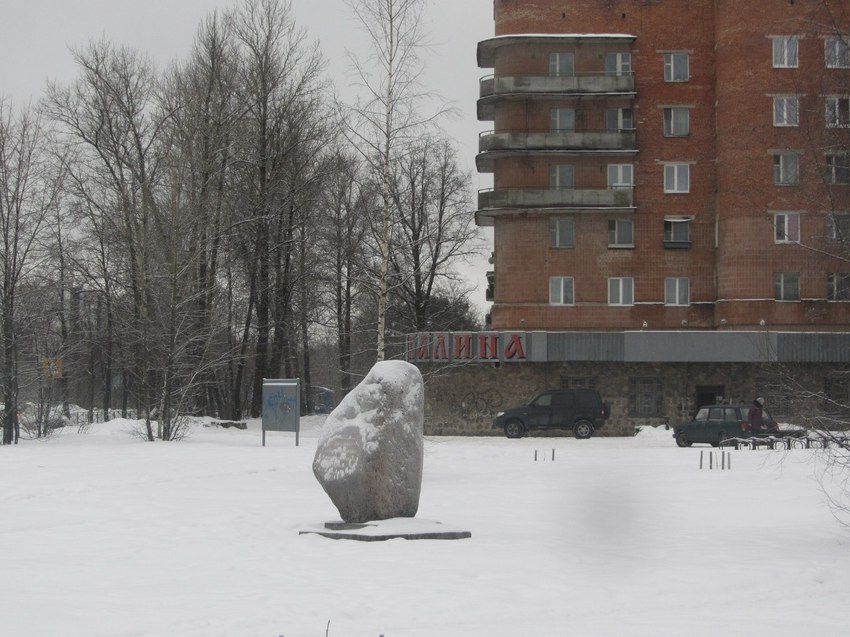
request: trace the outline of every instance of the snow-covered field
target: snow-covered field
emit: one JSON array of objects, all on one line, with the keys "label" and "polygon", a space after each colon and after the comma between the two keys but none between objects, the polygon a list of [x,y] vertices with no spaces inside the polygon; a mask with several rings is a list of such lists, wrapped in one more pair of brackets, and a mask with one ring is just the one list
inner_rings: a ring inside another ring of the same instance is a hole
[{"label": "snow-covered field", "polygon": [[0,634],[12,636],[257,636],[268,637],[605,636],[835,636],[849,634],[846,603],[850,592],[850,530],[835,521],[818,480],[817,451],[731,451],[732,470],[699,470],[700,448],[678,449],[668,431],[644,431],[637,438],[576,439],[430,438],[426,441],[423,492],[418,516],[470,530],[471,540],[355,542],[299,534],[299,530],[339,517],[310,471],[321,419],[309,418],[297,449],[291,434],[269,433],[263,449],[256,421],[247,431],[196,428],[188,439],[177,443],[146,443],[127,434],[128,421],[112,421],[81,435],[69,429],[53,438],[0,449]]}]

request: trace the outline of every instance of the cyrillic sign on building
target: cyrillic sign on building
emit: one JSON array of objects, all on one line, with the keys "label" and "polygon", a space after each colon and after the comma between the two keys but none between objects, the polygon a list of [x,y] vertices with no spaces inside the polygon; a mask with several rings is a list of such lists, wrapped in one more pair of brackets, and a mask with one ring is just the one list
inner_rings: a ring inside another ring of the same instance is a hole
[{"label": "cyrillic sign on building", "polygon": [[408,335],[406,360],[413,363],[421,362],[442,363],[461,362],[476,363],[519,362],[528,361],[528,335],[524,332],[438,332],[434,333],[420,333]]}]

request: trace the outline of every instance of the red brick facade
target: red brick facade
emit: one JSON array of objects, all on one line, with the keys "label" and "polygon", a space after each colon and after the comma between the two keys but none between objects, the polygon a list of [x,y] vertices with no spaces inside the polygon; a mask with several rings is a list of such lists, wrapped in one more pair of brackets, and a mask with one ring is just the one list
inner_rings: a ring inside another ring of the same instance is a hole
[{"label": "red brick facade", "polygon": [[[829,220],[850,212],[850,184],[827,184],[826,175],[845,182],[844,155],[850,148],[850,76],[843,57],[850,25],[846,2],[775,0],[603,0],[495,0],[495,38],[479,44],[479,65],[493,69],[494,78],[483,80],[479,119],[492,122],[493,135],[483,137],[478,169],[494,174],[494,192],[481,194],[478,223],[494,226],[494,302],[491,313],[492,329],[560,330],[709,329],[845,330],[850,318],[850,290],[827,288],[831,273],[850,273],[845,245],[827,237]],[[566,247],[549,247],[552,219],[571,219],[574,236]],[[608,280],[619,277],[634,280],[630,303],[611,305]],[[632,188],[609,190],[609,165],[632,165]],[[554,304],[550,296],[551,277],[571,277],[572,297],[567,304]],[[609,245],[609,228],[619,220],[632,229],[633,242]],[[674,306],[664,302],[669,285],[687,286],[686,302]],[[551,172],[566,164],[569,189],[553,191]],[[553,109],[569,110],[570,123],[553,135]],[[838,39],[838,68],[827,68],[828,42]],[[551,54],[569,55],[569,68],[550,71]],[[773,55],[778,37],[792,49],[777,65]],[[791,125],[776,125],[774,108],[778,97]],[[631,109],[631,116],[612,124],[612,110]],[[687,112],[687,132],[668,130]],[[825,124],[833,97],[838,127]],[[665,78],[665,59],[672,74],[687,65],[684,77]],[[789,224],[790,240],[784,241],[775,223]],[[627,65],[612,72],[608,64],[625,56]],[[686,238],[664,234],[683,227],[687,226]],[[784,162],[780,179],[792,184],[777,184],[776,163]],[[687,192],[665,192],[665,172],[669,188]]]}]

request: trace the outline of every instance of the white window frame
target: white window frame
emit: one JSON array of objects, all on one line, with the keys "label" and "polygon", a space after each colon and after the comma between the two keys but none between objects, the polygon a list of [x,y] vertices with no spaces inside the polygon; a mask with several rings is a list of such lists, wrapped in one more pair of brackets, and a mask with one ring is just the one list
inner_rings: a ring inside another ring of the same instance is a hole
[{"label": "white window frame", "polygon": [[615,76],[629,75],[632,73],[631,58],[631,52],[606,52],[605,63],[606,75],[617,75]]},{"label": "white window frame", "polygon": [[[774,299],[777,301],[799,301],[801,296],[800,293],[800,272],[778,272],[774,274]],[[796,287],[796,295],[793,294]]]},{"label": "white window frame", "polygon": [[664,302],[665,306],[690,306],[690,300],[689,279],[686,277],[667,277],[665,280],[665,293]]},{"label": "white window frame", "polygon": [[575,225],[575,219],[571,217],[558,217],[556,218],[550,218],[549,225],[549,247],[553,249],[571,249],[575,247],[576,236]]},{"label": "white window frame", "polygon": [[690,164],[686,163],[671,163],[664,163],[664,193],[669,194],[685,194],[690,192]]},{"label": "white window frame", "polygon": [[[664,218],[664,242],[669,243],[691,243],[690,229],[692,219],[688,218]],[[684,227],[686,237],[679,236],[679,232]]]},{"label": "white window frame", "polygon": [[[608,222],[608,247],[614,247],[618,248],[627,247],[634,247],[634,222],[630,219],[610,219]],[[625,234],[625,228],[628,228],[628,235],[631,241],[625,242],[622,235]]]},{"label": "white window frame", "polygon": [[827,274],[827,300],[835,302],[845,302],[850,301],[850,272],[836,272]]},{"label": "white window frame", "polygon": [[[620,108],[606,109],[606,130],[619,132],[620,131],[631,131],[635,129],[634,122],[634,110],[629,107],[624,107]],[[617,125],[616,128],[610,128],[610,112],[616,112]],[[624,116],[628,112],[628,117]]]},{"label": "white window frame", "polygon": [[850,68],[850,36],[844,35],[840,36],[833,36],[825,38],[824,47],[824,56],[825,68],[829,69],[844,68]]},{"label": "white window frame", "polygon": [[575,130],[575,109],[567,107],[550,108],[550,130],[556,132],[569,132]]},{"label": "white window frame", "polygon": [[608,164],[607,168],[608,180],[607,184],[609,189],[614,189],[633,188],[634,182],[634,170],[632,164]]},{"label": "white window frame", "polygon": [[686,82],[690,80],[689,57],[689,53],[682,51],[664,52],[664,78],[665,82]]},{"label": "white window frame", "polygon": [[[552,52],[549,57],[549,75],[555,77],[567,77],[575,75],[575,54],[572,52]],[[563,65],[569,68],[562,70],[562,63],[567,61],[569,60],[568,64]]]},{"label": "white window frame", "polygon": [[826,155],[827,182],[831,185],[850,185],[850,153],[836,153]]},{"label": "white window frame", "polygon": [[612,277],[608,279],[608,306],[616,306],[625,307],[634,305],[634,281],[633,277]]},{"label": "white window frame", "polygon": [[799,126],[799,96],[795,95],[775,95],[773,98],[773,127],[795,127]]},{"label": "white window frame", "polygon": [[800,242],[801,230],[801,216],[799,212],[778,212],[774,214],[774,243],[779,244],[795,244]]},{"label": "white window frame", "polygon": [[575,306],[574,285],[574,278],[570,276],[558,276],[549,278],[549,304],[561,306]]},{"label": "white window frame", "polygon": [[826,222],[826,238],[830,241],[837,242],[841,241],[846,242],[850,242],[850,212],[834,212],[827,215]]},{"label": "white window frame", "polygon": [[827,128],[846,128],[850,127],[850,96],[844,95],[828,95],[825,99],[825,124]]},{"label": "white window frame", "polygon": [[[549,189],[573,189],[575,186],[575,165],[571,164],[552,164],[549,168]],[[563,183],[566,175],[569,175],[569,186]]]},{"label": "white window frame", "polygon": [[[663,107],[663,125],[665,137],[685,137],[689,136],[690,130],[690,108],[678,106]],[[677,132],[677,127],[684,130],[681,132]]]},{"label": "white window frame", "polygon": [[772,50],[773,68],[799,68],[799,36],[774,36],[772,39]]},{"label": "white window frame", "polygon": [[773,155],[774,184],[781,186],[797,186],[800,182],[800,155],[796,152],[778,152]]}]

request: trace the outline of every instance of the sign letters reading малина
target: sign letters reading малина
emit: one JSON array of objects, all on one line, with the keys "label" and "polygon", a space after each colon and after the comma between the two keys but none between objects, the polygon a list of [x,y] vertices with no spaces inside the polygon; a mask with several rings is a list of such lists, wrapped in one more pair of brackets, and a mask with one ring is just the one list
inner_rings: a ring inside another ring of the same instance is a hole
[{"label": "sign letters reading \u043c\u0430\u043b\u0438\u043d\u0430", "polygon": [[296,447],[299,443],[300,423],[300,383],[299,379],[281,380],[264,379],[263,386],[262,420],[263,440],[263,446],[265,446],[265,431],[273,431],[296,432]]},{"label": "sign letters reading \u043c\u0430\u043b\u0438\u043d\u0430", "polygon": [[407,358],[409,362],[453,363],[462,362],[474,363],[523,362],[528,361],[528,334],[523,332],[439,332],[437,333],[420,333],[409,335],[407,345]]}]

